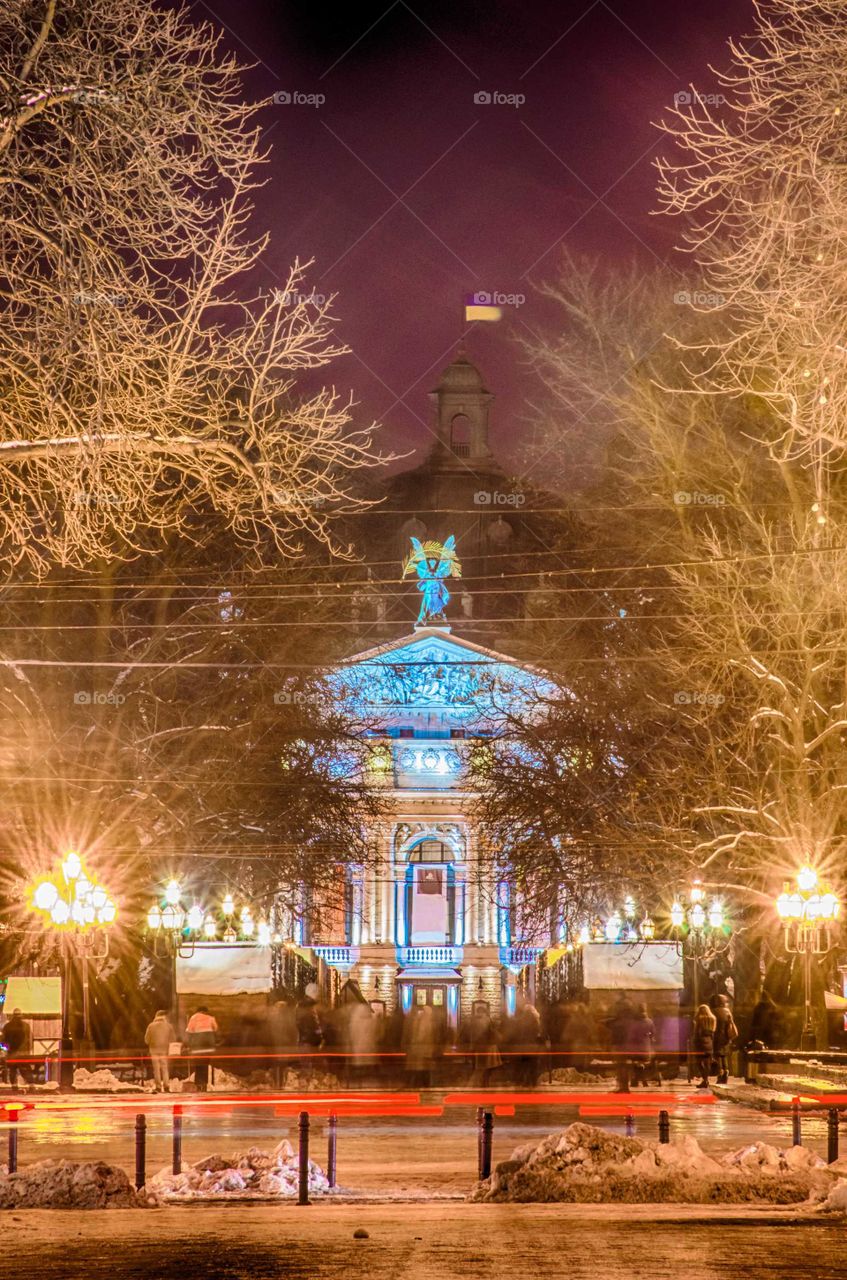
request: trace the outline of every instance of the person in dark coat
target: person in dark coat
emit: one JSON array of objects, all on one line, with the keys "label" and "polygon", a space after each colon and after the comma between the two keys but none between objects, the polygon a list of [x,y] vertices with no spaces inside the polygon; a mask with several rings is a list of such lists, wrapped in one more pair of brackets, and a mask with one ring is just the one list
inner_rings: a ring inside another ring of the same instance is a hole
[{"label": "person in dark coat", "polygon": [[714,1056],[718,1065],[717,1083],[724,1084],[728,1083],[728,1056],[731,1049],[738,1036],[738,1030],[726,995],[718,995],[715,1000],[714,1014],[716,1021],[716,1027],[714,1037]]},{"label": "person in dark coat", "polygon": [[633,1084],[648,1087],[648,1070],[653,1058],[653,1049],[655,1030],[653,1021],[649,1016],[646,1004],[639,1004],[629,1025],[628,1044],[629,1058],[633,1071]]},{"label": "person in dark coat", "polygon": [[2,1033],[2,1041],[7,1051],[7,1063],[10,1084],[13,1089],[18,1089],[18,1073],[26,1086],[31,1087],[33,1082],[31,1066],[24,1060],[30,1055],[31,1049],[30,1027],[24,1020],[20,1009],[15,1009],[6,1023]]},{"label": "person in dark coat", "polygon": [[783,1020],[780,1010],[769,993],[763,992],[752,1012],[749,1036],[751,1041],[759,1041],[767,1048],[781,1048],[783,1040]]},{"label": "person in dark coat", "polygon": [[618,1092],[626,1093],[630,1092],[630,1073],[629,1050],[631,1027],[634,1017],[634,1008],[628,997],[623,993],[618,997],[607,1024],[611,1051],[614,1057]]},{"label": "person in dark coat", "polygon": [[715,1017],[708,1005],[702,1004],[698,1007],[693,1021],[692,1034],[692,1046],[700,1071],[702,1078],[697,1087],[703,1089],[709,1088],[709,1077],[714,1050],[714,1039],[717,1022]]}]

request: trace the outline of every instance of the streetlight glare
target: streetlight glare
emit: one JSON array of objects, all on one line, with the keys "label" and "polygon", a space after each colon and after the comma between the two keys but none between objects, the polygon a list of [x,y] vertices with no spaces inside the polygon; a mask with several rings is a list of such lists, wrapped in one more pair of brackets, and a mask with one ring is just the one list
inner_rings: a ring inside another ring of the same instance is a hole
[{"label": "streetlight glare", "polygon": [[208,915],[203,926],[205,937],[210,940],[214,940],[217,935],[217,927],[215,919],[212,915]]},{"label": "streetlight glare", "polygon": [[200,905],[196,903],[188,910],[187,921],[190,930],[197,931],[202,928],[204,920],[204,913]]},{"label": "streetlight glare", "polygon": [[48,912],[53,923],[59,926],[65,925],[69,920],[71,912],[69,904],[63,898],[58,898]]},{"label": "streetlight glare", "polygon": [[171,906],[175,907],[179,904],[181,896],[181,888],[179,884],[175,879],[171,879],[166,885],[164,893],[166,903]]},{"label": "streetlight glare", "polygon": [[810,892],[816,887],[818,880],[817,872],[813,868],[806,866],[801,869],[797,876],[797,882],[801,891],[806,892]]},{"label": "streetlight glare", "polygon": [[149,929],[156,930],[162,925],[162,913],[158,906],[153,905],[148,912],[147,919]]}]

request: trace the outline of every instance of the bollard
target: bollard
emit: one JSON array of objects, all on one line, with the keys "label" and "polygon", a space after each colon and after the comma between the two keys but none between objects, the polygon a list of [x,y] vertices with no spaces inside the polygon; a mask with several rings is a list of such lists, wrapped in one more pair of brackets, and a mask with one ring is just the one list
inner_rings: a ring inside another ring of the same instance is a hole
[{"label": "bollard", "polygon": [[791,1104],[792,1110],[792,1139],[793,1145],[797,1146],[802,1145],[800,1100],[798,1097],[794,1097]]},{"label": "bollard", "polygon": [[146,1183],[146,1119],[144,1114],[137,1114],[135,1122],[135,1185],[139,1191]]},{"label": "bollard", "polygon": [[178,1104],[173,1107],[173,1137],[172,1160],[172,1171],[175,1176],[182,1172],[182,1106]]},{"label": "bollard", "polygon": [[298,1205],[309,1205],[308,1186],[309,1158],[309,1115],[307,1111],[300,1111],[299,1116],[299,1186]]},{"label": "bollard", "polygon": [[827,1115],[827,1162],[831,1164],[838,1160],[839,1140],[839,1113],[837,1108],[829,1108]]},{"label": "bollard", "polygon": [[328,1183],[330,1187],[335,1187],[336,1183],[337,1128],[338,1119],[336,1113],[331,1113],[329,1117],[328,1138],[327,1175]]},{"label": "bollard", "polygon": [[9,1107],[6,1113],[9,1125],[8,1146],[8,1170],[9,1174],[17,1172],[18,1154],[18,1126],[19,1111],[18,1107]]},{"label": "bollard", "polygon": [[660,1110],[658,1122],[659,1140],[659,1144],[669,1144],[670,1140],[670,1122],[668,1110]]},{"label": "bollard", "polygon": [[481,1181],[482,1175],[482,1155],[483,1127],[484,1107],[478,1106],[476,1112],[477,1134],[477,1176]]},{"label": "bollard", "polygon": [[628,1112],[625,1117],[625,1133],[627,1137],[635,1137],[635,1118],[632,1112]]},{"label": "bollard", "polygon": [[490,1177],[492,1160],[493,1126],[493,1114],[489,1111],[485,1111],[483,1116],[480,1171],[480,1179],[484,1180]]}]

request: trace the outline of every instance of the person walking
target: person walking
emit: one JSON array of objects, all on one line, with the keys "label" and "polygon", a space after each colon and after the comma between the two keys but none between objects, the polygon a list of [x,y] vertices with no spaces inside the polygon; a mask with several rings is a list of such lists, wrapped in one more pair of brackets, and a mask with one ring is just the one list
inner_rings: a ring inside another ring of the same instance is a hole
[{"label": "person walking", "polygon": [[630,1093],[630,1074],[629,1049],[631,1034],[631,1027],[634,1017],[634,1008],[628,997],[623,993],[618,997],[607,1024],[611,1050],[614,1058],[617,1081],[617,1092]]},{"label": "person walking", "polygon": [[190,1055],[206,1055],[202,1057],[198,1056],[194,1072],[195,1086],[199,1092],[208,1092],[210,1057],[216,1046],[218,1031],[218,1024],[205,1006],[199,1006],[186,1025],[186,1036]]},{"label": "person walking", "polygon": [[169,1092],[169,1055],[170,1045],[174,1038],[174,1031],[165,1010],[159,1009],[145,1030],[144,1042],[149,1049],[154,1081],[154,1091]]},{"label": "person walking", "polygon": [[634,1015],[629,1025],[628,1045],[629,1055],[633,1073],[633,1084],[648,1087],[648,1071],[653,1058],[654,1049],[655,1029],[653,1021],[649,1016],[646,1004],[641,1003],[635,1010]]},{"label": "person walking", "polygon": [[728,1056],[731,1049],[738,1036],[738,1030],[726,995],[718,995],[715,1000],[714,1014],[716,1021],[716,1026],[714,1036],[714,1056],[717,1062],[718,1070],[717,1083],[722,1084],[728,1083],[729,1066],[728,1061]]},{"label": "person walking", "polygon": [[694,1017],[692,1033],[692,1047],[697,1060],[702,1078],[696,1088],[707,1089],[709,1085],[709,1077],[714,1050],[714,1042],[717,1020],[707,1004],[701,1004],[698,1008]]},{"label": "person walking", "polygon": [[32,1070],[27,1060],[31,1055],[31,1036],[29,1024],[24,1020],[21,1009],[16,1008],[5,1024],[2,1034],[2,1042],[6,1046],[7,1056],[6,1062],[8,1069],[10,1086],[17,1091],[19,1073],[25,1086],[32,1088],[33,1083]]}]

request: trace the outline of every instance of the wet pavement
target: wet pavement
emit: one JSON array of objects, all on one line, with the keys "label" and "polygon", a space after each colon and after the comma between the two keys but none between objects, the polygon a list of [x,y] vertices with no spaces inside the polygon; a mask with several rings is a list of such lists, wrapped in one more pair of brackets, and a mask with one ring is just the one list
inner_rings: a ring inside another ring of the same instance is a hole
[{"label": "wet pavement", "polygon": [[[566,1276],[571,1280],[836,1280],[847,1277],[844,1222],[802,1222],[788,1211],[765,1213],[746,1210],[682,1210],[669,1206],[430,1205],[339,1205],[183,1208],[78,1214],[38,1211],[3,1215],[4,1247],[0,1254],[0,1280],[27,1274],[43,1280],[162,1280],[199,1276],[207,1280],[338,1280],[354,1275],[374,1280],[513,1280],[527,1276]],[[354,1239],[355,1230],[367,1231],[367,1238]]]},{"label": "wet pavement", "polygon": [[[464,1195],[476,1177],[476,1101],[464,1106],[445,1106],[443,1116],[399,1117],[341,1117],[338,1127],[338,1184],[359,1194],[397,1196]],[[130,1097],[34,1097],[35,1107],[22,1115],[19,1127],[19,1167],[47,1158],[108,1161],[134,1173],[134,1116],[143,1112],[147,1123],[147,1167],[149,1174],[171,1163],[173,1098],[149,1096]],[[269,1150],[283,1137],[297,1144],[297,1117],[275,1114],[281,1098],[214,1097],[183,1099],[183,1160],[191,1162],[214,1153],[228,1154],[254,1145]],[[663,1094],[671,1097],[671,1135],[693,1134],[708,1151],[728,1151],[758,1139],[783,1147],[791,1144],[791,1120],[787,1114],[771,1115],[726,1101],[710,1101],[681,1083]],[[514,1147],[580,1119],[623,1133],[622,1100],[609,1099],[601,1089],[582,1089],[564,1102],[551,1102],[542,1091],[527,1105],[515,1104],[515,1115],[495,1114],[493,1161],[507,1158]],[[803,1116],[803,1143],[826,1155],[825,1119]],[[311,1157],[324,1167],[326,1160],[326,1119],[313,1118]],[[635,1134],[640,1137],[657,1137],[656,1104],[651,1115],[635,1116]],[[422,1095],[422,1102],[441,1106],[445,1094],[435,1091]],[[632,1104],[644,1106],[648,1095],[632,1094]],[[6,1124],[0,1124],[0,1154],[4,1148]],[[842,1128],[842,1151],[847,1153],[847,1132]]]}]

